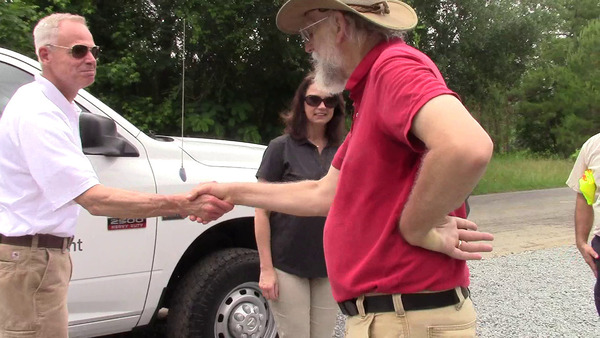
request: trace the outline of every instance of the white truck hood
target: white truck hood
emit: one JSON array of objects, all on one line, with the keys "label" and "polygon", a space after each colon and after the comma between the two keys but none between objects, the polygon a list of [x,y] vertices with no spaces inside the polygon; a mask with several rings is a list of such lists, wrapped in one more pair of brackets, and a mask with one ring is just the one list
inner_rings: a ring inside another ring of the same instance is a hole
[{"label": "white truck hood", "polygon": [[266,146],[262,145],[240,142],[220,140],[195,138],[183,138],[183,146],[181,141],[181,137],[172,137],[177,145],[183,148],[185,152],[196,161],[204,165],[216,167],[234,167],[254,169],[258,169]]}]

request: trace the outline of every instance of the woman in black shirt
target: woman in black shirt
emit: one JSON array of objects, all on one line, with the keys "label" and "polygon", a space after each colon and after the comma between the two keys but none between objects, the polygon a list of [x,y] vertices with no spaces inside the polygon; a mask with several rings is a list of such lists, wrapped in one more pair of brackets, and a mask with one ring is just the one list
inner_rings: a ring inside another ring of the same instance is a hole
[{"label": "woman in black shirt", "polygon": [[[263,209],[256,209],[255,220],[255,231],[261,269],[259,285],[275,316],[280,337],[331,337],[335,325],[338,308],[332,296],[331,289],[327,275],[323,250],[323,230],[325,221],[325,217],[300,217],[268,211]],[[303,180],[317,180],[326,175],[336,151],[342,142],[345,133],[344,116],[344,102],[341,94],[333,95],[319,90],[314,84],[314,74],[309,74],[299,86],[292,101],[291,109],[283,115],[286,126],[285,133],[271,141],[263,156],[262,163],[256,175],[259,181],[276,182],[289,182]]]}]

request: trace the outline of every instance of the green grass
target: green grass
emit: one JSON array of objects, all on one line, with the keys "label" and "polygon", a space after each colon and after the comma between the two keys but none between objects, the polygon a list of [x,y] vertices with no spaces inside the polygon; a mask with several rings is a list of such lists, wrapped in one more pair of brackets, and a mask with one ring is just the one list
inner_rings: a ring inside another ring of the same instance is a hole
[{"label": "green grass", "polygon": [[549,157],[543,157],[520,153],[508,154],[494,155],[483,177],[474,190],[473,195],[503,192],[519,191],[540,189],[562,187],[566,187],[565,183],[574,163],[574,160],[561,159]]}]

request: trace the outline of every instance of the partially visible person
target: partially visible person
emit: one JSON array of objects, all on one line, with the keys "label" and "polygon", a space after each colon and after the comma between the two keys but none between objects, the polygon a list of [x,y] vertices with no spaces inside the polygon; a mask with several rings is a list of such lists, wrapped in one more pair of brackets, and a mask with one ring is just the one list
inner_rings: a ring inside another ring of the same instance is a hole
[{"label": "partially visible person", "polygon": [[[333,298],[327,274],[323,249],[323,230],[326,217],[300,217],[256,208],[255,223],[255,231],[261,269],[259,285],[265,297],[269,302],[277,323],[279,337],[318,338],[331,336],[335,326],[338,308]],[[260,182],[291,182],[303,180],[317,180],[326,175],[335,154],[344,137],[344,102],[341,94],[333,95],[318,89],[314,84],[314,74],[307,75],[297,89],[288,112],[283,116],[286,125],[285,134],[272,140],[264,154],[262,162],[256,176]]]},{"label": "partially visible person", "polygon": [[347,88],[354,105],[354,116],[351,130],[338,150],[327,175],[321,179],[283,184],[251,183],[200,184],[190,197],[210,193],[229,202],[297,215],[327,215],[324,233],[324,251],[333,294],[342,312],[349,316],[346,322],[346,338],[383,337],[426,337],[439,336],[474,337],[476,333],[476,314],[468,287],[470,282],[466,259],[481,259],[481,252],[492,251],[492,246],[485,242],[493,239],[493,235],[476,231],[477,225],[466,219],[464,201],[482,176],[492,156],[493,144],[489,136],[461,103],[457,94],[448,88],[443,77],[431,59],[402,40],[403,34],[417,25],[417,14],[406,3],[395,0],[289,0],[281,7],[276,20],[278,28],[286,33],[302,35],[307,53],[311,53],[315,66],[317,87],[326,92],[338,93]]},{"label": "partially visible person", "polygon": [[[166,196],[128,191],[104,186],[100,184],[90,162],[83,153],[79,133],[79,109],[73,101],[79,90],[93,83],[96,72],[96,61],[99,51],[83,17],[64,13],[56,13],[41,19],[34,29],[35,50],[42,69],[41,74],[35,76],[35,81],[19,88],[7,105],[0,121],[0,337],[46,337],[59,338],[68,336],[67,288],[71,277],[72,265],[68,249],[74,235],[76,222],[81,205],[92,214],[116,217],[149,217],[178,214],[184,216],[197,213],[205,215],[207,221],[215,219],[233,208],[231,204],[207,196],[201,197],[199,203],[191,203],[184,194]],[[109,251],[111,243],[105,243]]]},{"label": "partially visible person", "polygon": [[[587,140],[583,145],[566,183],[570,187],[576,192],[574,219],[575,227],[575,239],[576,245],[584,260],[588,264],[597,280],[594,289],[594,298],[596,309],[600,316],[600,280],[598,274],[600,263],[599,257],[600,249],[600,225],[596,223],[593,233],[593,237],[590,244],[589,238],[595,218],[595,211],[599,211],[600,207],[597,198],[597,186],[600,181],[600,134],[596,134]],[[585,188],[589,184],[593,185],[591,191],[587,192]],[[591,170],[591,176],[590,176],[586,175],[586,170]]]}]

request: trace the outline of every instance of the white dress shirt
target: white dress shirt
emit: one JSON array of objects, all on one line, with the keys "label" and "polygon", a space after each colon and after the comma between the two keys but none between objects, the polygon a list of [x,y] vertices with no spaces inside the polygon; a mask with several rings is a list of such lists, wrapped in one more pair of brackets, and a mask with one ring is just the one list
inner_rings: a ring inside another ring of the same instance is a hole
[{"label": "white dress shirt", "polygon": [[79,133],[79,108],[73,103],[69,103],[62,93],[49,81],[40,75],[35,75],[35,81],[19,88],[7,105],[0,119],[0,233],[6,236],[18,236],[36,234],[50,234],[64,237],[73,236],[80,206],[72,200],[99,182],[91,164],[82,151],[81,141]]}]

